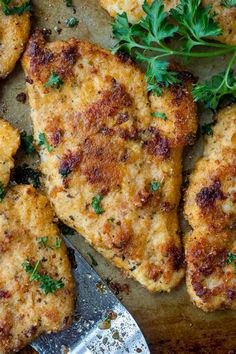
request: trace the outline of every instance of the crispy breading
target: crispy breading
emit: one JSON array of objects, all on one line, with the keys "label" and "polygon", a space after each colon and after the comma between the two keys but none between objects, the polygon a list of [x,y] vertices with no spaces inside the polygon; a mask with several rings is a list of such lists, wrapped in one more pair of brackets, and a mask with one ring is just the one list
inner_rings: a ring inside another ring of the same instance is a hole
[{"label": "crispy breading", "polygon": [[13,156],[14,156],[20,144],[20,139],[18,131],[15,129],[7,122],[2,119],[0,119],[0,185],[4,186],[4,187],[8,184],[10,176],[10,171],[14,166]]},{"label": "crispy breading", "polygon": [[[74,307],[75,298],[74,289],[74,282],[71,272],[71,267],[67,255],[67,251],[63,241],[59,248],[53,248],[60,237],[58,229],[54,222],[54,213],[46,197],[37,192],[32,186],[27,185],[23,186],[19,185],[10,189],[4,199],[0,204],[0,354],[7,354],[16,352],[31,342],[39,335],[46,332],[55,332],[63,329],[71,323]],[[39,259],[41,261],[38,270],[38,274],[49,275],[55,280],[63,279],[64,287],[46,295],[41,291],[37,280],[30,280],[31,273],[27,273],[22,264],[27,261],[34,267]],[[45,246],[37,241],[42,237],[49,237]]]},{"label": "crispy breading", "polygon": [[[152,291],[169,291],[180,282],[184,274],[177,211],[180,195],[182,150],[186,142],[191,141],[196,131],[196,108],[191,95],[191,78],[186,72],[178,75],[187,78],[182,85],[174,86],[164,92],[161,98],[153,97],[149,99],[144,75],[128,58],[115,56],[109,52],[91,44],[74,39],[47,43],[40,32],[36,32],[32,37],[22,61],[25,73],[33,83],[27,84],[34,130],[35,141],[38,141],[39,133],[44,133],[48,143],[40,147],[41,166],[48,195],[59,218],[83,235],[89,243],[117,266]],[[64,84],[58,89],[54,87],[44,88],[52,72],[59,75]],[[156,109],[161,109],[168,117],[168,122],[152,117],[151,112]],[[152,182],[160,182],[160,189],[156,184],[153,191],[150,186]]]},{"label": "crispy breading", "polygon": [[[14,68],[16,63],[24,49],[26,43],[28,39],[30,31],[30,14],[27,12],[20,15],[14,15],[6,16],[3,12],[0,4],[0,79],[6,77]],[[23,4],[26,0],[16,0],[12,2],[12,6],[17,6]]]},{"label": "crispy breading", "polygon": [[[212,6],[212,12],[216,13],[216,20],[224,33],[220,36],[216,38],[225,43],[232,44],[236,44],[236,7],[228,8],[223,6],[221,0],[203,0],[202,2],[204,6]],[[144,0],[100,0],[101,6],[105,8],[109,13],[113,17],[120,13],[127,12],[130,23],[137,23],[144,14],[142,7]],[[165,9],[168,11],[172,8],[176,6],[179,2],[178,0],[164,0]],[[151,4],[154,0],[148,0],[148,3]]]},{"label": "crispy breading", "polygon": [[235,266],[236,262],[227,262],[227,256],[231,253],[236,254],[236,104],[219,112],[216,118],[217,122],[213,130],[213,136],[207,138],[206,146],[203,157],[198,161],[194,170],[190,177],[190,184],[186,193],[185,212],[189,222],[193,229],[186,237],[187,283],[187,287],[192,301],[199,307],[205,311],[212,311],[216,309],[223,309],[227,308],[236,309],[236,281]]}]

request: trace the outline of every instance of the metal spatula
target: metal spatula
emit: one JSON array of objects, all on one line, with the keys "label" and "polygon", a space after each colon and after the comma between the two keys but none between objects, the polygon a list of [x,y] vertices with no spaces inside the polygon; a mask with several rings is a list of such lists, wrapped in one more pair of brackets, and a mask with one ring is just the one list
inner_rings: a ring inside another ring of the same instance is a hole
[{"label": "metal spatula", "polygon": [[66,243],[74,255],[74,274],[76,282],[76,288],[78,300],[76,307],[75,319],[73,324],[69,329],[57,334],[43,335],[36,340],[31,346],[41,354],[62,354],[66,353],[77,354],[110,354],[135,353],[150,354],[149,349],[142,333],[134,319],[126,309],[109,289],[107,286],[67,239]]}]

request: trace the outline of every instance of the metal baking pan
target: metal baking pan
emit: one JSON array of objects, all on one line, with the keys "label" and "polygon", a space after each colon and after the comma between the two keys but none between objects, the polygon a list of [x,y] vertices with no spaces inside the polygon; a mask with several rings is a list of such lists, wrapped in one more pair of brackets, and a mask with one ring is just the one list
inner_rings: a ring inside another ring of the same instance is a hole
[{"label": "metal baking pan", "polygon": [[[177,289],[168,294],[153,294],[144,289],[137,283],[124,277],[121,272],[108,263],[87,244],[81,237],[76,235],[71,238],[73,243],[91,264],[90,254],[94,257],[98,264],[95,269],[105,281],[107,279],[122,299],[123,303],[133,315],[141,328],[148,342],[152,353],[236,353],[236,312],[230,311],[224,311],[207,314],[198,309],[191,304],[183,282]],[[33,22],[33,28],[44,28],[52,30],[51,40],[75,37],[95,43],[107,48],[111,47],[113,40],[111,34],[111,19],[105,11],[101,9],[97,0],[73,0],[76,10],[74,15],[72,9],[66,7],[63,0],[33,0],[34,9]],[[31,126],[28,103],[22,104],[16,100],[17,94],[25,91],[24,75],[23,75],[19,62],[14,72],[4,81],[0,82],[0,116],[4,117],[19,129],[31,130]],[[222,60],[216,59],[216,62],[206,60],[204,67],[200,66],[197,61],[191,63],[189,70],[193,69],[193,73],[203,79],[222,69],[224,58]],[[190,170],[202,151],[202,138],[200,138],[195,147],[185,152],[184,170]],[[64,21],[73,15],[79,19],[79,25],[75,28],[67,28]],[[211,119],[205,112],[202,116],[200,106],[199,115],[201,121]],[[24,159],[19,152],[16,163],[22,164]],[[185,221],[181,223],[185,228]],[[37,160],[32,163],[37,164]]]}]

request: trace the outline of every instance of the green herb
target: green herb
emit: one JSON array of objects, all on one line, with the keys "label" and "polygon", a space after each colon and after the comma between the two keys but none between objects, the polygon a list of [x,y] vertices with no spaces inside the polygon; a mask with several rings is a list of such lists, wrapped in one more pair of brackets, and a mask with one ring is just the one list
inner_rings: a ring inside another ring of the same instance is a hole
[{"label": "green herb", "polygon": [[98,195],[92,199],[92,206],[96,214],[100,214],[104,213],[104,211],[100,204],[100,203],[103,199],[103,196],[102,195]]},{"label": "green herb", "polygon": [[201,131],[202,135],[213,136],[213,132],[212,127],[214,123],[208,123],[206,124],[201,127]]},{"label": "green herb", "polygon": [[[170,70],[168,61],[171,56],[180,57],[185,59],[196,58],[204,58],[215,57],[227,54],[233,54],[224,73],[217,75],[217,80],[213,78],[203,85],[196,85],[194,88],[194,99],[204,101],[211,108],[215,109],[218,105],[220,99],[224,96],[230,94],[236,96],[236,91],[235,76],[231,70],[233,64],[236,58],[236,46],[227,44],[217,43],[208,37],[218,37],[222,32],[215,20],[215,14],[211,14],[211,6],[203,7],[200,0],[180,0],[180,4],[168,13],[164,11],[164,7],[163,0],[154,0],[150,6],[146,0],[143,5],[143,9],[146,15],[141,19],[139,23],[133,25],[128,23],[128,18],[126,13],[117,16],[113,23],[113,34],[118,39],[118,43],[113,49],[113,53],[123,51],[129,54],[136,60],[146,65],[146,77],[148,84],[148,91],[152,91],[155,95],[161,95],[163,87],[168,87],[181,81],[178,73]],[[172,47],[170,39],[175,35],[179,35],[179,48]]]},{"label": "green herb", "polygon": [[56,249],[61,247],[62,240],[58,237],[56,237],[56,240],[54,245],[50,247],[53,249]]},{"label": "green herb", "polygon": [[27,164],[23,164],[22,166],[18,166],[14,171],[14,181],[18,184],[31,184],[36,188],[40,188],[41,184],[40,178],[41,176],[41,172],[33,169],[28,166]]},{"label": "green herb", "polygon": [[88,253],[88,257],[89,256],[91,260],[92,266],[96,266],[94,267],[98,266],[98,264],[92,254]]},{"label": "green herb", "polygon": [[165,113],[159,112],[154,112],[150,114],[152,115],[152,116],[156,118],[160,118],[166,121],[167,119],[168,121],[168,119]]},{"label": "green herb", "polygon": [[234,266],[235,270],[234,272],[236,275],[236,255],[231,252],[230,251],[227,255],[226,263],[229,264],[233,263],[234,261]]},{"label": "green herb", "polygon": [[114,219],[116,218],[112,217],[108,219],[106,219],[110,222],[114,222],[116,220]]},{"label": "green herb", "polygon": [[159,190],[161,187],[160,183],[155,181],[154,181],[152,182],[151,182],[149,187],[151,192],[155,192]]},{"label": "green herb", "polygon": [[33,142],[33,136],[31,135],[27,135],[26,131],[22,131],[24,132],[21,132],[21,146],[23,150],[25,150],[26,153],[30,155],[34,153],[35,151],[34,145]]},{"label": "green herb", "polygon": [[31,1],[28,1],[23,4],[19,6],[12,7],[10,6],[12,1],[13,0],[0,0],[0,5],[2,8],[3,13],[7,16],[16,15],[21,15],[24,13],[32,10],[32,6],[30,2]]},{"label": "green herb", "polygon": [[51,152],[53,149],[47,142],[45,134],[42,131],[39,135],[38,141],[38,145],[41,146],[45,146],[47,148],[48,152]]},{"label": "green herb", "polygon": [[59,75],[58,75],[54,72],[52,72],[47,83],[43,86],[46,88],[53,87],[57,89],[59,89],[64,83]]},{"label": "green herb", "polygon": [[72,7],[73,5],[72,0],[64,0],[64,4],[65,3],[67,7]]},{"label": "green herb", "polygon": [[223,0],[222,2],[221,0],[221,5],[227,8],[231,8],[236,7],[236,0]]},{"label": "green herb", "polygon": [[2,202],[4,198],[6,193],[4,185],[0,182],[0,202]]},{"label": "green herb", "polygon": [[70,27],[74,27],[78,25],[79,22],[78,19],[74,18],[76,17],[72,17],[66,20],[66,24]]},{"label": "green herb", "polygon": [[42,237],[37,239],[37,243],[41,246],[46,247],[48,241],[48,237]]},{"label": "green herb", "polygon": [[30,280],[31,281],[35,281],[39,282],[39,287],[44,294],[54,293],[55,291],[64,287],[64,284],[62,280],[63,279],[55,280],[49,275],[41,275],[38,273],[38,269],[41,261],[39,259],[36,263],[35,267],[33,267],[29,261],[23,262],[22,266],[25,270],[27,273],[31,273]]},{"label": "green herb", "polygon": [[65,223],[60,222],[58,225],[59,228],[62,234],[65,235],[71,236],[75,234],[75,230],[71,228],[64,224]]},{"label": "green herb", "polygon": [[205,105],[208,108],[215,110],[218,106],[219,102],[223,96],[230,95],[236,99],[236,77],[234,72],[231,68],[236,58],[236,51],[230,63],[229,62],[228,69],[224,72],[220,73],[214,76],[203,84],[196,85],[193,89],[193,94],[195,101],[202,100]]}]

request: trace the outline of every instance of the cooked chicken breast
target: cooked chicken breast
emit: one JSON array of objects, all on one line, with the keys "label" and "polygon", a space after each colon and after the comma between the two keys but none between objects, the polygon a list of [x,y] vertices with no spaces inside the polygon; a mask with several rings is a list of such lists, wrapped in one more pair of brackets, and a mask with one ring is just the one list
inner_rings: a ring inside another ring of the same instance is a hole
[{"label": "cooked chicken breast", "polygon": [[[21,15],[14,15],[6,16],[3,12],[0,3],[0,79],[6,77],[14,68],[16,63],[24,49],[24,47],[28,39],[30,30],[30,15],[27,11]],[[11,2],[11,6],[19,6],[25,3],[25,0],[15,0]]]},{"label": "cooked chicken breast", "polygon": [[9,123],[1,119],[0,120],[0,190],[6,186],[8,184],[10,176],[10,171],[14,166],[13,156],[14,156],[20,144],[20,139],[18,131],[12,127]]},{"label": "cooked chicken breast", "polygon": [[[114,56],[109,52],[91,44],[74,39],[63,42],[46,43],[41,33],[37,31],[32,37],[23,58],[23,67],[29,79],[28,89],[35,140],[40,144],[41,168],[44,175],[47,192],[59,218],[83,235],[89,243],[114,264],[152,291],[169,291],[179,283],[184,274],[177,211],[180,195],[181,173],[181,158],[183,146],[191,141],[196,131],[196,108],[191,96],[191,75],[185,72],[179,72],[179,77],[183,79],[183,84],[164,90],[162,97],[148,96],[144,74],[126,58]],[[168,117],[167,122],[150,114],[157,111]]]},{"label": "cooked chicken breast", "polygon": [[[221,41],[230,44],[236,44],[236,7],[228,8],[223,6],[221,0],[203,0],[202,2],[204,6],[212,5],[212,12],[217,13],[216,20],[218,21],[219,25],[223,32],[222,36],[217,38]],[[131,23],[138,22],[144,14],[142,7],[144,0],[100,0],[102,7],[106,9],[113,18],[116,14],[126,12]],[[179,2],[178,0],[164,0],[164,4],[167,12],[174,7],[176,7]],[[154,0],[149,0],[148,3],[151,4]]]},{"label": "cooked chicken breast", "polygon": [[187,280],[187,287],[192,301],[199,307],[205,311],[211,311],[217,309],[223,309],[227,308],[236,309],[236,188],[236,105],[221,111],[217,116],[217,122],[213,130],[213,136],[207,138],[204,154],[197,164],[190,178],[190,184],[186,194],[185,213],[193,230],[186,238]]},{"label": "cooked chicken breast", "polygon": [[[32,341],[42,333],[62,330],[71,323],[75,300],[74,287],[74,282],[71,272],[71,267],[67,255],[67,250],[59,235],[59,231],[54,222],[54,214],[47,198],[36,191],[33,187],[29,186],[17,186],[10,189],[4,199],[0,204],[0,354],[7,354],[16,352]],[[40,260],[35,276],[39,275],[40,279],[33,277],[33,270]]]}]

